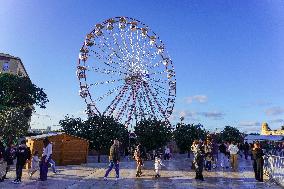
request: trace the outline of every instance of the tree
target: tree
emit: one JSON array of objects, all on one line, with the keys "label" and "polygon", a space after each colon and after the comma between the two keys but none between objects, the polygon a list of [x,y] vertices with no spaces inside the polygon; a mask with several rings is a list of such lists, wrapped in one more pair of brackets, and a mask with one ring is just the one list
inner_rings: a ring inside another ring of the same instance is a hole
[{"label": "tree", "polygon": [[115,139],[119,140],[123,147],[128,145],[128,131],[123,124],[116,121],[113,117],[103,116],[93,115],[95,116],[90,117],[85,121],[81,120],[81,118],[76,118],[65,116],[65,119],[59,122],[64,132],[73,135],[83,138],[87,139],[89,141],[90,145],[89,144],[90,149],[95,149],[98,153],[98,162],[100,162],[100,154],[107,153],[110,147],[113,143],[114,138]]},{"label": "tree", "polygon": [[1,127],[0,128],[0,132],[3,137],[5,142],[7,143],[12,141],[16,138],[17,138],[21,135],[25,135],[27,132],[29,127],[29,123],[30,117],[25,116],[24,111],[21,107],[17,107],[19,108],[6,108],[5,110],[1,110],[0,113],[0,123]]},{"label": "tree", "polygon": [[64,119],[59,121],[59,123],[61,126],[64,132],[68,134],[76,136],[80,136],[81,134],[81,130],[83,126],[84,128],[84,121],[80,118],[69,117],[69,115],[66,115]]},{"label": "tree", "polygon": [[41,108],[46,108],[45,104],[49,101],[46,94],[43,90],[43,89],[38,87],[34,84],[31,81],[28,77],[20,77],[16,75],[5,73],[4,74],[0,74],[0,106],[3,107],[27,107],[35,105],[40,107]]},{"label": "tree", "polygon": [[229,126],[226,126],[222,132],[221,130],[221,138],[223,141],[227,141],[231,142],[234,141],[238,143],[241,142],[239,143],[243,142],[244,136],[244,134],[240,132],[237,128]]},{"label": "tree", "polygon": [[137,137],[137,141],[141,143],[148,151],[160,148],[167,144],[171,139],[172,134],[171,131],[171,127],[166,124],[165,122],[155,119],[145,119],[141,121],[135,126],[135,131],[134,131]]},{"label": "tree", "polygon": [[6,142],[9,140],[13,140],[21,135],[25,135],[28,130],[31,116],[35,105],[41,108],[45,108],[46,103],[49,101],[43,89],[36,86],[31,81],[28,77],[21,77],[11,74],[5,73],[0,75],[0,116],[1,134]]},{"label": "tree", "polygon": [[99,154],[108,152],[109,148],[113,144],[113,140],[116,139],[120,142],[122,146],[127,146],[128,144],[128,131],[124,125],[118,122],[112,117],[94,115],[96,116],[91,117],[90,116],[86,122],[85,120],[85,125],[84,132],[86,136],[90,135],[85,133],[87,133],[91,132],[91,136],[90,140],[91,148],[95,149]]},{"label": "tree", "polygon": [[200,140],[198,139],[204,140],[206,137],[206,132],[202,125],[200,124],[196,125],[192,124],[187,124],[179,123],[176,125],[176,129],[173,132],[173,136],[175,141],[181,152],[182,153],[187,152],[185,151],[190,151],[190,148],[194,140]]}]

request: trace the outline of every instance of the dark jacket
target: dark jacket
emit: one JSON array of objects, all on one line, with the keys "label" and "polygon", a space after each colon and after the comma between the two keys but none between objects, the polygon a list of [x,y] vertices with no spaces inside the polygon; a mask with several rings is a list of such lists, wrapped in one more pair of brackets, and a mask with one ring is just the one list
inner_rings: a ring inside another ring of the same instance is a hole
[{"label": "dark jacket", "polygon": [[109,158],[110,161],[114,161],[115,162],[120,161],[120,155],[119,146],[114,144],[113,144],[110,149],[110,153]]},{"label": "dark jacket", "polygon": [[259,148],[257,148],[252,151],[253,159],[256,160],[262,160],[263,158],[263,154],[264,156],[263,150]]},{"label": "dark jacket", "polygon": [[20,145],[17,150],[16,152],[17,164],[22,165],[24,165],[31,155],[30,156],[29,151],[25,145]]},{"label": "dark jacket", "polygon": [[250,148],[248,143],[246,142],[244,145],[244,151],[249,151],[249,147]]},{"label": "dark jacket", "polygon": [[6,161],[8,165],[13,165],[14,155],[15,155],[14,150],[13,148],[9,147],[7,149],[6,147],[5,154],[5,161]]},{"label": "dark jacket", "polygon": [[5,148],[2,142],[0,140],[0,153],[1,153],[3,157],[2,158],[5,156]]},{"label": "dark jacket", "polygon": [[223,144],[222,143],[219,147],[220,154],[221,153],[226,154],[226,146]]}]

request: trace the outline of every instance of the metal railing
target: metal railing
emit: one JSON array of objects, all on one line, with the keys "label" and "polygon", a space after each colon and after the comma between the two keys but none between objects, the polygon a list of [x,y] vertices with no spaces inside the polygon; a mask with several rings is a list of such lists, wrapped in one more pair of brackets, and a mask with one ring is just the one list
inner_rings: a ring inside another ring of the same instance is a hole
[{"label": "metal railing", "polygon": [[266,174],[269,178],[269,180],[275,182],[280,185],[283,186],[284,186],[284,157],[282,157],[274,155],[265,155],[264,160],[264,174]]}]

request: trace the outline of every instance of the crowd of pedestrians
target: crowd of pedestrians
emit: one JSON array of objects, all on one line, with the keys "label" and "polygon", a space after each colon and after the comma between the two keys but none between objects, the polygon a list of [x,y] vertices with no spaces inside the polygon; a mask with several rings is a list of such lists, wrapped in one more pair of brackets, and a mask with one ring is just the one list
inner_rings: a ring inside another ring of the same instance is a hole
[{"label": "crowd of pedestrians", "polygon": [[[235,172],[238,171],[238,159],[243,158],[248,161],[252,161],[252,166],[255,173],[255,179],[263,183],[263,173],[264,157],[265,153],[282,152],[284,145],[279,143],[277,146],[276,150],[268,143],[255,142],[252,144],[246,143],[237,143],[234,141],[227,142],[223,141],[220,144],[209,138],[204,141],[195,139],[190,148],[193,154],[192,167],[196,173],[195,179],[204,181],[203,171],[211,171],[217,168],[220,168],[217,170],[224,170],[229,169]],[[4,181],[11,166],[16,162],[16,177],[13,183],[18,184],[22,182],[22,171],[26,163],[31,162],[31,167],[28,173],[29,173],[30,179],[38,170],[40,175],[39,180],[43,181],[47,180],[48,167],[50,165],[54,173],[56,173],[55,163],[52,159],[52,144],[46,137],[43,141],[43,149],[41,157],[38,151],[35,151],[32,156],[29,147],[27,147],[25,139],[18,140],[19,144],[17,146],[10,142],[6,147],[0,139],[0,182]],[[165,146],[164,150],[161,149],[153,150],[151,154],[147,154],[141,144],[138,144],[135,148],[133,155],[133,157],[136,162],[136,177],[142,177],[143,160],[153,160],[154,177],[157,178],[161,177],[161,169],[166,166],[162,163],[162,159],[168,161],[173,157],[169,147]],[[104,176],[104,180],[107,180],[107,178],[112,169],[115,168],[116,175],[116,179],[119,179],[119,164],[121,157],[121,150],[119,140],[114,140],[109,152],[109,165]],[[131,156],[131,153],[127,154]]]},{"label": "crowd of pedestrians", "polygon": [[5,146],[3,142],[1,137],[0,140],[0,183],[7,179],[7,174],[10,170],[10,168],[16,161],[16,177],[13,181],[14,184],[20,184],[22,181],[22,173],[23,169],[27,163],[31,162],[31,168],[29,171],[29,175],[31,179],[34,173],[38,171],[40,172],[40,176],[38,180],[43,181],[47,180],[48,166],[51,166],[54,173],[56,173],[55,163],[52,159],[52,145],[50,141],[46,137],[43,141],[44,148],[43,149],[43,153],[40,160],[38,151],[35,151],[32,157],[30,148],[26,145],[26,141],[23,137],[18,140],[18,145],[14,145],[13,142],[8,142],[8,145]]},{"label": "crowd of pedestrians", "polygon": [[[256,141],[250,145],[247,142],[243,143],[236,143],[235,141],[227,142],[221,142],[219,145],[213,141],[209,139],[205,140],[206,141],[196,140],[194,141],[191,147],[191,150],[194,156],[192,163],[192,169],[195,169],[196,173],[195,179],[204,180],[203,173],[202,175],[203,170],[209,171],[218,167],[219,166],[221,170],[230,169],[233,171],[238,171],[238,158],[243,158],[243,156],[245,160],[252,160],[252,165],[255,175],[255,179],[263,183],[263,173],[264,157],[266,149],[261,146],[265,145],[257,141]],[[218,146],[218,153],[214,152],[214,146]],[[251,158],[248,158],[250,154]]]}]

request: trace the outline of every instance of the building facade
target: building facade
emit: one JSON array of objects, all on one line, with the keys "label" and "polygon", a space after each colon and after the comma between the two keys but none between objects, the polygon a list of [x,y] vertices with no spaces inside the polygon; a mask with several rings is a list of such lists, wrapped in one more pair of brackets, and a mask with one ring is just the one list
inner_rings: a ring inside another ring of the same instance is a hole
[{"label": "building facade", "polygon": [[271,130],[268,125],[267,123],[263,123],[262,126],[261,131],[261,135],[284,135],[284,130],[281,129],[277,130]]},{"label": "building facade", "polygon": [[28,75],[26,70],[20,58],[12,56],[8,54],[0,53],[0,73],[9,73],[14,74],[20,76],[24,76],[28,77]]}]

